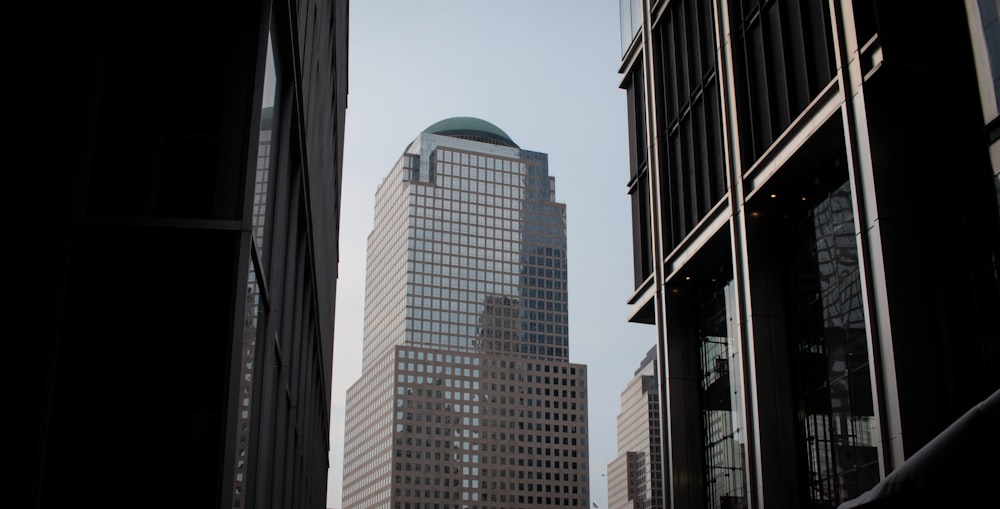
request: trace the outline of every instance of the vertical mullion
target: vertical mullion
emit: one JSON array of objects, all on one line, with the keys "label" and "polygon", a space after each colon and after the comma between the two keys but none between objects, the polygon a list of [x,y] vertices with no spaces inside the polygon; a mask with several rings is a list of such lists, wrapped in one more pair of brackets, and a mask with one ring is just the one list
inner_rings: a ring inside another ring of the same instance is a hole
[{"label": "vertical mullion", "polygon": [[[677,81],[678,85],[678,91],[679,105],[686,104],[690,95],[691,85],[688,77],[691,70],[689,46],[687,36],[687,31],[685,26],[684,3],[679,1],[674,8],[677,12],[672,16],[673,24],[671,32],[675,35],[675,43],[677,59],[677,65],[675,68],[678,75]],[[678,116],[684,115],[679,111]]]},{"label": "vertical mullion", "polygon": [[803,19],[807,26],[809,37],[805,40],[808,53],[808,61],[812,65],[808,65],[809,89],[809,96],[813,97],[817,93],[832,79],[833,73],[831,58],[830,33],[830,24],[829,15],[825,8],[826,2],[819,0],[810,0],[802,4],[804,14]]},{"label": "vertical mullion", "polygon": [[[637,83],[634,87],[636,91],[635,99],[636,123],[636,134],[645,133],[648,126],[648,120],[646,116],[647,91],[645,89],[646,82],[642,66],[638,66],[636,73],[636,78],[632,82]],[[646,137],[643,135],[636,138],[638,143],[637,149],[638,159],[640,167],[644,165],[648,166],[647,155]]]},{"label": "vertical mullion", "polygon": [[783,47],[783,34],[781,28],[781,14],[780,3],[771,1],[761,13],[761,25],[766,46],[768,89],[770,100],[770,109],[775,132],[775,136],[791,123],[792,113],[789,103],[789,94],[787,82],[785,76],[787,75]]},{"label": "vertical mullion", "polygon": [[704,9],[702,2],[684,2],[685,10],[685,14],[684,21],[686,28],[687,35],[691,45],[688,51],[688,55],[690,66],[690,71],[688,76],[690,85],[689,88],[692,91],[697,90],[703,79],[703,73],[702,66],[704,49],[702,46],[703,41],[700,32],[699,11]]},{"label": "vertical mullion", "polygon": [[693,142],[694,148],[695,165],[694,169],[697,173],[699,208],[699,216],[703,216],[707,213],[714,201],[711,190],[711,172],[708,142],[708,134],[706,130],[706,119],[708,105],[705,99],[706,94],[702,93],[692,107],[692,119],[694,138]]},{"label": "vertical mullion", "polygon": [[717,201],[725,194],[726,186],[725,167],[724,163],[725,159],[722,142],[721,111],[718,80],[714,77],[706,82],[704,90],[706,105],[706,134],[710,171],[710,183],[712,202]]},{"label": "vertical mullion", "polygon": [[689,105],[689,112],[680,126],[680,132],[683,163],[682,168],[687,169],[688,176],[685,189],[688,220],[685,226],[685,233],[692,231],[699,218],[698,170],[695,162],[692,118],[693,114],[693,105]]},{"label": "vertical mullion", "polygon": [[660,133],[661,137],[665,138],[670,125],[677,116],[678,106],[676,79],[676,74],[670,71],[676,67],[675,46],[672,41],[673,18],[668,13],[658,31],[658,37],[661,48],[662,65],[660,71],[663,76],[664,91],[663,96],[666,109],[666,116],[662,123],[663,129]]},{"label": "vertical mullion", "polygon": [[[651,189],[650,192],[658,192],[660,197],[658,214],[663,218],[661,224],[664,231],[662,239],[665,250],[669,252],[676,243],[677,234],[677,212],[671,190],[675,187],[677,178],[671,163],[672,149],[669,145],[669,133],[678,109],[676,94],[677,86],[677,75],[669,71],[676,66],[676,50],[673,39],[672,29],[673,21],[669,15],[663,17],[653,32],[653,44],[655,54],[651,57],[658,59],[661,64],[658,74],[661,89],[657,91],[657,97],[662,104],[659,108],[662,118],[657,120],[656,125],[660,128],[655,139],[662,176],[659,183],[659,189]],[[658,52],[654,46],[659,46]]]},{"label": "vertical mullion", "polygon": [[643,163],[642,160],[643,156],[639,152],[642,143],[637,139],[641,132],[636,130],[640,124],[637,117],[641,113],[637,111],[639,104],[637,100],[637,92],[636,87],[641,85],[636,83],[636,73],[633,72],[630,78],[631,83],[626,86],[626,94],[628,121],[630,130],[636,135],[630,139],[629,149],[631,162],[630,174],[631,172],[631,177],[635,177]]},{"label": "vertical mullion", "polygon": [[811,99],[808,74],[808,59],[806,55],[807,47],[800,0],[781,0],[782,18],[782,30],[788,42],[785,46],[786,73],[789,83],[789,100],[795,112],[804,109]]},{"label": "vertical mullion", "polygon": [[640,272],[641,278],[637,278],[635,282],[637,286],[649,276],[653,271],[654,263],[652,245],[653,239],[649,236],[652,230],[650,202],[650,185],[645,171],[638,182],[638,192],[639,196],[638,211],[641,222],[639,236],[641,243],[640,264]]},{"label": "vertical mullion", "polygon": [[750,83],[749,70],[750,66],[748,56],[746,34],[743,32],[734,38],[732,43],[734,75],[734,91],[736,98],[736,108],[738,113],[737,122],[737,128],[740,135],[739,140],[739,148],[741,156],[741,164],[744,171],[749,168],[755,158],[753,154],[757,136],[753,128],[754,122],[754,112],[750,102]]},{"label": "vertical mullion", "polygon": [[744,172],[752,166],[757,154],[756,148],[762,143],[759,139],[763,134],[757,130],[757,112],[752,99],[753,80],[749,18],[748,13],[752,12],[752,5],[747,5],[753,0],[729,0],[734,74],[734,89],[736,95],[737,119],[737,128],[740,134],[739,139],[739,149],[741,156],[741,165]]},{"label": "vertical mullion", "polygon": [[699,22],[701,27],[700,31],[702,36],[702,53],[701,57],[703,61],[702,67],[705,79],[715,72],[716,64],[716,48],[713,11],[714,2],[706,2],[700,12]]},{"label": "vertical mullion", "polygon": [[754,144],[753,160],[757,159],[774,139],[769,111],[767,77],[765,72],[766,62],[764,55],[764,46],[761,20],[759,12],[757,18],[748,29],[747,35],[750,39],[748,43],[749,60],[750,95],[751,107],[753,111]]},{"label": "vertical mullion", "polygon": [[674,215],[673,228],[670,248],[676,247],[680,240],[686,232],[685,226],[687,222],[686,211],[683,201],[684,180],[679,137],[679,128],[671,133],[669,140],[669,149],[667,154],[670,177],[667,192],[669,206]]}]

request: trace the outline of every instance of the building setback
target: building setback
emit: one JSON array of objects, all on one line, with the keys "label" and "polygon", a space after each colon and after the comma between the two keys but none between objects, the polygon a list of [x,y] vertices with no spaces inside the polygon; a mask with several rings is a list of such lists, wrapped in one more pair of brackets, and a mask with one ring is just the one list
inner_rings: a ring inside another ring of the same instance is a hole
[{"label": "building setback", "polygon": [[555,201],[554,177],[549,177],[546,154],[520,149],[502,130],[477,118],[455,117],[433,124],[413,141],[377,191],[373,232],[369,237],[362,376],[347,390],[343,508],[442,509],[472,508],[589,507],[586,390],[586,366],[569,363],[565,205]]},{"label": "building setback", "polygon": [[662,507],[663,501],[659,396],[655,365],[656,351],[655,347],[648,352],[621,395],[621,409],[617,419],[617,438],[618,456],[607,466],[608,509],[641,509]]},{"label": "building setback", "polygon": [[34,89],[26,97],[33,114],[18,125],[41,146],[24,153],[45,154],[37,168],[18,174],[20,192],[38,194],[17,232],[18,270],[33,277],[12,292],[25,311],[11,312],[32,329],[9,357],[25,365],[15,406],[23,418],[29,453],[12,484],[24,487],[25,501],[11,506],[44,508],[69,507],[325,508],[326,504],[341,175],[347,88],[347,1],[248,1],[198,4],[93,2],[87,5],[42,5],[26,19],[46,19],[48,34],[20,52],[31,65],[18,69]]},{"label": "building setback", "polygon": [[[621,85],[627,96],[630,161],[628,188],[633,214],[635,287],[630,321],[656,325],[667,508],[832,508],[868,490],[976,404],[1000,389],[1000,294],[997,263],[1000,259],[998,77],[996,42],[1000,40],[996,1],[947,2],[923,9],[899,2],[750,0],[621,0],[622,44]],[[983,463],[968,462],[963,484],[946,489],[928,482],[924,489],[950,493],[949,506],[972,505],[989,478]]]}]

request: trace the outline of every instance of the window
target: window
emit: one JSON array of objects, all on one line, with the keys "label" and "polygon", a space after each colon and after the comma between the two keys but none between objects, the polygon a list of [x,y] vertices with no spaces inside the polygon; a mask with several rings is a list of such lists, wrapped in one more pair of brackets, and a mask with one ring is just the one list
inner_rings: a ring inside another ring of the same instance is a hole
[{"label": "window", "polygon": [[726,188],[719,87],[716,68],[716,53],[714,16],[709,3],[686,0],[678,0],[671,3],[653,31],[654,61],[657,106],[657,144],[660,161],[660,213],[664,220],[664,241],[668,250],[677,245],[724,195]]},{"label": "window", "polygon": [[729,0],[730,25],[732,29],[732,43],[742,164],[744,171],[748,170],[773,142],[832,79],[834,72],[834,60],[829,6],[826,0]]}]

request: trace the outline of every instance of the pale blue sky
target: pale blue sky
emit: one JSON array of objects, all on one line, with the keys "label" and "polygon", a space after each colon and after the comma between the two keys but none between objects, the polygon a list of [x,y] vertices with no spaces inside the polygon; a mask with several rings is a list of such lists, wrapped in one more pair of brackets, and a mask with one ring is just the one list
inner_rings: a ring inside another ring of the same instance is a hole
[{"label": "pale blue sky", "polygon": [[624,91],[619,89],[620,38],[617,0],[357,0],[350,4],[349,90],[346,131],[338,295],[336,315],[329,491],[328,507],[340,507],[343,446],[344,393],[360,374],[366,241],[372,226],[375,190],[409,143],[425,128],[446,117],[465,116],[479,117],[500,127],[522,148],[548,154],[550,174],[556,177],[556,200],[567,204],[570,361],[588,365],[591,499],[603,509],[607,506],[606,466],[616,455],[616,420],[621,392],[655,339],[653,327],[627,323],[628,301],[632,288],[630,212],[626,186],[628,175],[627,127]]}]

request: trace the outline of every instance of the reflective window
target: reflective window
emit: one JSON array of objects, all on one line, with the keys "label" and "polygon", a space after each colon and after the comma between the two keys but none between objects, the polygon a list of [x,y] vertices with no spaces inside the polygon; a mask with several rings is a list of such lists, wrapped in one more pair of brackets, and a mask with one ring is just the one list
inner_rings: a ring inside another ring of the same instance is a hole
[{"label": "reflective window", "polygon": [[620,18],[621,50],[623,54],[627,51],[636,35],[641,31],[642,15],[642,0],[619,0],[620,12]]},{"label": "reflective window", "polygon": [[981,22],[982,20],[983,33],[986,43],[995,96],[999,105],[1000,103],[1000,13],[1000,0],[978,0]]},{"label": "reflective window", "polygon": [[799,408],[798,417],[800,453],[808,477],[802,480],[806,498],[813,507],[833,507],[864,492],[879,480],[877,448],[878,431],[875,420],[860,279],[849,182],[845,181],[813,205],[788,216],[786,238],[791,249],[786,260],[786,268],[792,288],[788,327],[791,341],[794,394]]},{"label": "reflective window", "polygon": [[746,435],[743,420],[740,359],[735,324],[734,284],[729,278],[726,282],[700,287],[698,293],[698,326],[701,375],[703,435],[705,472],[706,508],[723,509],[747,506],[746,480],[744,451]]}]

